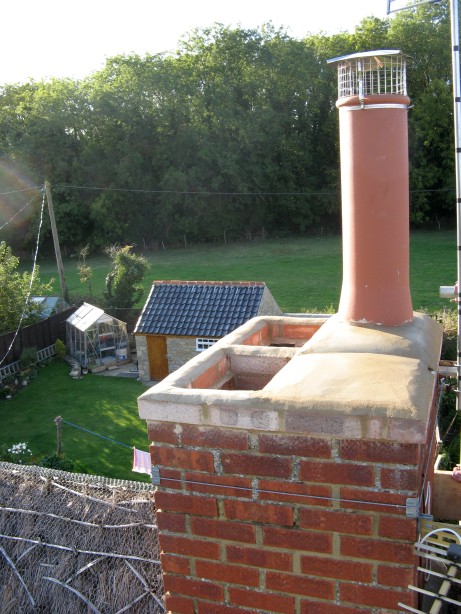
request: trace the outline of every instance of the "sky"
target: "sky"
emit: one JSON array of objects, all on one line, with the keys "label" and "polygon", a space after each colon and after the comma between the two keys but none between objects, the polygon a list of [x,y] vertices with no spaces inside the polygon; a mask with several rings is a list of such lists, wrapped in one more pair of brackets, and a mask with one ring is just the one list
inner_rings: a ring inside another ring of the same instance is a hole
[{"label": "sky", "polygon": [[215,23],[246,28],[254,28],[270,21],[276,28],[284,27],[289,35],[295,38],[303,38],[307,33],[351,31],[366,16],[386,17],[387,0],[174,0],[124,0],[3,0],[1,9],[0,58],[0,85],[56,77],[82,78],[103,67],[107,58],[118,54],[174,52],[178,47],[178,41],[194,29],[210,26]]}]

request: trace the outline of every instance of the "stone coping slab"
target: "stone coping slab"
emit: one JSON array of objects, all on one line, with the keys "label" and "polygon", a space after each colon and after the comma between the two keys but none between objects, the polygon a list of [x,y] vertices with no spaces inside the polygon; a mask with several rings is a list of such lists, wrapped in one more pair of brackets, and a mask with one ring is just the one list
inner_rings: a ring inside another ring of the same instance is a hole
[{"label": "stone coping slab", "polygon": [[323,320],[323,325],[307,343],[296,351],[291,359],[262,390],[225,390],[193,388],[193,382],[206,372],[218,367],[221,374],[231,356],[243,356],[288,357],[287,348],[240,345],[249,337],[266,326],[290,324],[290,318],[254,318],[138,397],[139,416],[145,420],[284,432],[302,433],[306,435],[382,439],[417,443],[426,441],[442,339],[442,328],[428,316],[416,313],[413,323],[394,328],[365,325],[351,325],[340,322],[336,316]]},{"label": "stone coping slab", "polygon": [[332,316],[302,348],[299,354],[318,353],[340,353],[344,352],[355,353],[383,354],[405,356],[421,360],[433,370],[437,369],[440,356],[441,330],[440,325],[432,318],[425,314],[415,312],[412,322],[396,327],[388,327],[370,324],[357,324],[341,321],[338,315]]}]

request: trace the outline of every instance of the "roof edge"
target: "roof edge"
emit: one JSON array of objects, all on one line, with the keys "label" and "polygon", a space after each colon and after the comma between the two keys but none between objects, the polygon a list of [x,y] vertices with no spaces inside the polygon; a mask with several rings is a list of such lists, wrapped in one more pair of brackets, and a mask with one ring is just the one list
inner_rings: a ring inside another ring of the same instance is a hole
[{"label": "roof edge", "polygon": [[154,285],[198,285],[205,286],[203,285],[216,286],[240,286],[244,287],[253,286],[263,287],[266,285],[265,282],[255,281],[208,281],[175,280],[155,280],[151,283]]}]

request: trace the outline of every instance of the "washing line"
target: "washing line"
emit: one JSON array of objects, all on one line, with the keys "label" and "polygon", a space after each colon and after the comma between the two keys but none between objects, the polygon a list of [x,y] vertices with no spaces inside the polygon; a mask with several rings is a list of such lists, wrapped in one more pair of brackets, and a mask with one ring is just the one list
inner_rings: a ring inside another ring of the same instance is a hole
[{"label": "washing line", "polygon": [[[347,503],[352,503],[364,505],[397,509],[406,509],[405,505],[392,503],[353,499],[349,499],[342,497],[332,497],[298,493],[270,490],[272,489],[264,489],[238,486],[225,484],[209,483],[206,481],[197,481],[193,480],[162,477],[158,479],[162,482],[171,482],[203,487],[203,486],[210,487],[217,489],[247,492],[252,492],[262,494],[284,495],[304,499],[318,500]],[[61,418],[61,422],[93,435],[107,440],[126,448],[133,449],[133,447],[75,424]]]},{"label": "washing line", "polygon": [[120,442],[111,438],[92,431],[68,421],[61,419],[61,422],[86,432],[93,435],[107,440],[117,444],[124,447],[128,448],[132,450],[133,446]]}]

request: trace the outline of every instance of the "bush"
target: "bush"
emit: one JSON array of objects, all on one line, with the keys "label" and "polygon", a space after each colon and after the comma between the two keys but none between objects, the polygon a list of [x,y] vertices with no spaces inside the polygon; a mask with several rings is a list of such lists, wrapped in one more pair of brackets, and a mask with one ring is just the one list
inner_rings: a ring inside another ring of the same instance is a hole
[{"label": "bush", "polygon": [[35,365],[36,365],[37,361],[37,347],[27,347],[22,350],[19,360],[19,365],[21,370],[23,370]]},{"label": "bush", "polygon": [[60,454],[54,453],[42,457],[39,462],[39,466],[68,472],[87,473],[86,469],[83,466],[80,462],[72,459],[68,457],[63,453]]},{"label": "bush", "polygon": [[27,442],[23,442],[15,444],[0,444],[0,461],[3,461],[21,464],[30,464],[32,459],[32,451],[28,447]]},{"label": "bush", "polygon": [[56,356],[63,362],[65,358],[67,352],[65,343],[59,339],[57,339],[55,343],[55,348]]},{"label": "bush", "polygon": [[442,455],[442,460],[439,466],[440,469],[450,471],[459,463],[460,447],[460,433],[461,417],[456,410],[456,395],[455,388],[456,380],[452,379],[447,381],[447,386],[442,395],[440,400],[438,418],[438,423],[442,445],[441,451]]}]

